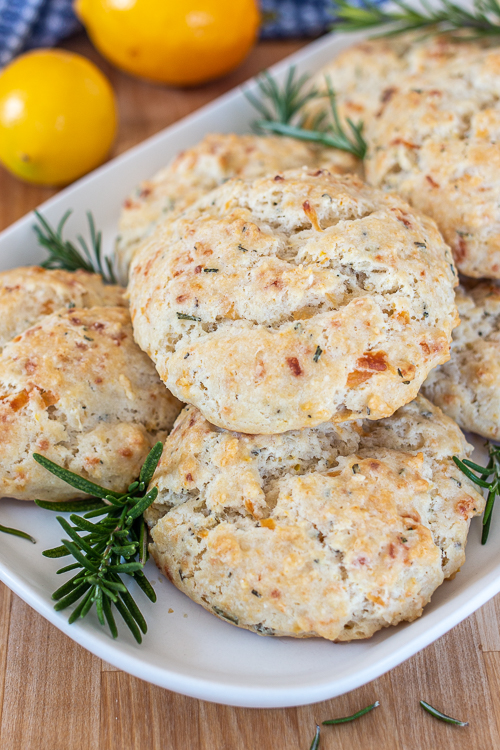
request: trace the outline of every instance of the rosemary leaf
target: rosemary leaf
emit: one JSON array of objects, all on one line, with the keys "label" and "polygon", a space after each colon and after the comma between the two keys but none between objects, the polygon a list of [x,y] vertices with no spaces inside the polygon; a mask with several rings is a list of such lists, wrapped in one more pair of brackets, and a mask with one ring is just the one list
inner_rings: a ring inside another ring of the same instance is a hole
[{"label": "rosemary leaf", "polygon": [[132,555],[136,552],[137,548],[137,541],[128,545],[113,545],[111,548],[112,552],[120,556],[128,557]]},{"label": "rosemary leaf", "polygon": [[77,528],[84,531],[94,532],[100,528],[100,523],[94,524],[84,518],[72,513],[70,516],[70,520],[74,525]]},{"label": "rosemary leaf", "polygon": [[103,599],[105,598],[101,589],[98,589],[97,594],[95,600],[96,611],[99,622],[101,626],[105,626],[105,621],[103,607]]},{"label": "rosemary leaf", "polygon": [[106,504],[96,498],[91,498],[87,500],[86,499],[69,502],[54,502],[37,500],[33,501],[40,507],[44,509],[60,513],[61,512],[81,512],[89,510],[93,510],[99,508],[106,508]]},{"label": "rosemary leaf", "polygon": [[139,629],[134,619],[127,608],[121,600],[117,599],[115,603],[116,608],[129,628],[138,643],[142,643],[142,637]]},{"label": "rosemary leaf", "polygon": [[25,532],[13,528],[0,525],[0,532],[19,537],[27,540],[36,545],[36,540],[30,535]]},{"label": "rosemary leaf", "polygon": [[79,586],[79,581],[81,578],[81,574],[80,572],[64,584],[52,594],[52,599],[57,601],[65,597],[69,593]]},{"label": "rosemary leaf", "polygon": [[357,719],[376,708],[380,705],[379,701],[375,701],[374,703],[368,706],[349,716],[336,719],[329,720],[322,722],[324,726],[325,725],[332,725],[350,722]]},{"label": "rosemary leaf", "polygon": [[113,591],[123,592],[127,592],[127,590],[125,586],[121,581],[120,579],[114,580],[109,580],[109,578],[106,582],[106,588],[110,589]]},{"label": "rosemary leaf", "polygon": [[[91,599],[93,592],[93,587],[89,587],[89,589],[83,598],[71,614],[68,619],[69,624],[73,624],[75,621],[81,617],[83,618],[88,612],[92,603]],[[90,606],[86,607],[90,601]]]},{"label": "rosemary leaf", "polygon": [[320,726],[316,724],[316,731],[310,747],[310,750],[318,750],[320,743]]},{"label": "rosemary leaf", "polygon": [[161,442],[157,442],[150,451],[140,471],[139,480],[143,485],[147,487],[151,481],[163,451],[163,445]]},{"label": "rosemary leaf", "polygon": [[60,546],[43,551],[42,554],[45,557],[54,559],[55,558],[64,557],[69,555],[70,553],[63,544]]},{"label": "rosemary leaf", "polygon": [[78,586],[64,598],[59,600],[54,607],[55,611],[60,611],[64,609],[74,603],[90,588],[90,584],[83,583]]},{"label": "rosemary leaf", "polygon": [[488,476],[492,474],[493,466],[491,460],[485,468],[467,459],[464,459],[463,462],[467,467],[472,469],[482,475]]},{"label": "rosemary leaf", "polygon": [[158,494],[158,490],[157,487],[153,487],[150,492],[147,493],[141,501],[137,502],[137,504],[127,513],[127,517],[133,520],[142,515],[147,508],[154,502]]},{"label": "rosemary leaf", "polygon": [[176,313],[178,319],[181,320],[201,321],[201,319],[202,318],[191,315],[179,312]]},{"label": "rosemary leaf", "polygon": [[144,635],[147,631],[147,626],[146,622],[135,601],[130,593],[126,589],[125,592],[121,592],[120,596],[123,602],[141,630]]},{"label": "rosemary leaf", "polygon": [[[91,590],[85,599],[78,616],[79,618],[83,618],[87,615],[95,601],[98,589],[96,590]],[[74,612],[72,616],[74,622],[77,618]],[[68,621],[69,621],[71,625],[71,616]]]},{"label": "rosemary leaf", "polygon": [[[107,489],[103,488],[56,464],[49,459],[35,452],[33,455],[34,460],[47,470],[68,484],[85,493],[91,495],[106,499],[110,496],[116,498],[120,498],[119,494]],[[36,504],[40,504],[39,500]],[[40,507],[44,507],[42,504]]]},{"label": "rosemary leaf", "polygon": [[87,511],[83,517],[86,519],[99,517],[108,512],[106,509],[106,505],[104,503],[102,507],[103,508],[99,508],[88,512]]},{"label": "rosemary leaf", "polygon": [[144,565],[148,559],[147,536],[147,530],[146,523],[142,517],[139,521],[140,526],[139,531],[139,561]]},{"label": "rosemary leaf", "polygon": [[132,575],[138,585],[149,599],[154,603],[156,602],[157,598],[156,594],[150,583],[142,571],[138,571]]},{"label": "rosemary leaf", "polygon": [[107,597],[103,597],[102,603],[102,607],[103,613],[113,638],[116,639],[118,635],[117,629],[113,614],[111,609],[111,605],[110,601]]},{"label": "rosemary leaf", "polygon": [[489,535],[491,523],[492,516],[491,509],[492,511],[492,506],[491,506],[489,515],[488,516],[484,522],[484,518],[483,520],[483,528],[481,540],[481,544],[483,544],[484,545],[487,541]]},{"label": "rosemary leaf", "polygon": [[120,573],[131,573],[142,569],[143,565],[139,562],[131,562],[129,563],[122,563],[114,565],[109,565],[107,570]]},{"label": "rosemary leaf", "polygon": [[441,720],[447,723],[462,727],[468,726],[468,722],[464,722],[453,718],[447,715],[442,713],[423,700],[420,700],[420,704],[424,710],[436,718]]},{"label": "rosemary leaf", "polygon": [[80,567],[77,563],[73,563],[58,570],[56,574],[61,574],[76,569]]},{"label": "rosemary leaf", "polygon": [[80,550],[75,543],[63,540],[63,544],[73,557],[79,562],[81,566],[87,570],[92,573],[98,573],[98,568],[93,564],[82,554]]}]

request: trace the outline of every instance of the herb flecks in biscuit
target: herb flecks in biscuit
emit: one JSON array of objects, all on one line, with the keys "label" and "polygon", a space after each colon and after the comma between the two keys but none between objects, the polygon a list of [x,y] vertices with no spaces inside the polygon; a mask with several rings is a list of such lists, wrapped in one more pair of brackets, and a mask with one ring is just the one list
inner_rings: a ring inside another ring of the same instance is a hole
[{"label": "herb flecks in biscuit", "polygon": [[421,396],[386,420],[332,424],[276,435],[247,435],[221,430],[208,423],[194,407],[185,407],[167,441],[151,487],[158,487],[158,497],[146,514],[153,541],[149,548],[159,567],[179,589],[218,617],[263,635],[315,636],[344,641],[368,637],[383,627],[419,617],[436,588],[462,566],[470,517],[483,512],[484,500],[453,462],[452,456],[466,457],[471,451],[458,427]]},{"label": "herb flecks in biscuit", "polygon": [[415,397],[429,370],[448,359],[451,330],[457,321],[453,290],[456,280],[451,255],[434,223],[398,198],[364,185],[358,178],[305,169],[289,171],[255,181],[230,180],[188,209],[178,220],[161,225],[136,256],[131,270],[130,303],[136,341],[151,356],[164,382],[177,397],[198,407],[209,421],[227,429],[266,434],[312,426],[331,419],[338,422],[369,416],[371,420],[387,416]]}]

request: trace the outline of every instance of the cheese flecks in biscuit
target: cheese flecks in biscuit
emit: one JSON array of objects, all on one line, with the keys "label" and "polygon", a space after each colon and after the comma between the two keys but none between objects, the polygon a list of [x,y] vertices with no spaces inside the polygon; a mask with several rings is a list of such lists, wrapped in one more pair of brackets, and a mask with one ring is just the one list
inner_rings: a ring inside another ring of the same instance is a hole
[{"label": "cheese flecks in biscuit", "polygon": [[48,315],[61,308],[86,308],[96,306],[125,306],[123,298],[124,289],[118,286],[104,284],[100,275],[83,271],[69,272],[62,270],[49,270],[36,266],[28,266],[0,272],[0,350],[9,341]]},{"label": "cheese flecks in biscuit", "polygon": [[421,396],[388,419],[341,424],[326,423],[319,427],[270,436],[253,436],[221,430],[208,423],[194,407],[185,407],[167,441],[152,484],[159,489],[157,500],[145,514],[153,539],[150,550],[158,566],[181,591],[219,617],[260,634],[301,637],[317,636],[342,641],[369,637],[381,628],[419,617],[437,587],[462,566],[470,518],[482,511],[485,501],[452,461],[453,454],[465,458],[471,451],[457,425]]},{"label": "cheese flecks in biscuit", "polygon": [[272,136],[240,135],[230,134],[209,134],[198,144],[180,154],[166,167],[161,170],[149,180],[143,182],[124,203],[119,224],[119,235],[116,245],[116,254],[121,276],[126,279],[131,260],[140,243],[153,232],[159,221],[180,213],[199,198],[231,177],[256,178],[272,172],[298,167],[328,165],[331,171],[346,172],[356,172],[359,168],[359,162],[349,154],[332,149],[318,149],[291,138]]},{"label": "cheese flecks in biscuit", "polygon": [[159,379],[150,360],[134,343],[128,309],[120,307],[95,307],[88,309],[76,308],[47,316],[5,346],[0,357],[0,496],[22,499],[65,500],[80,496],[79,492],[55,477],[36,463],[31,455],[36,452],[88,479],[116,491],[123,491],[138,475],[142,463],[153,444],[166,436],[181,408]]},{"label": "cheese flecks in biscuit", "polygon": [[365,164],[368,182],[396,192],[417,208],[435,219],[446,241],[452,248],[457,266],[463,274],[473,277],[500,278],[500,147],[500,51],[484,41],[458,42],[441,37],[415,40],[413,35],[397,40],[379,40],[361,44],[341,56],[325,70],[334,78],[340,111],[352,117],[356,113],[364,121],[368,152]]},{"label": "cheese flecks in biscuit", "polygon": [[496,439],[500,438],[500,287],[493,283],[482,282],[474,286],[458,288],[456,297],[461,323],[454,331],[450,361],[432,371],[423,386],[425,394],[464,429],[477,433],[487,438]]},{"label": "cheese flecks in biscuit", "polygon": [[129,290],[135,340],[150,355],[167,387],[181,400],[196,405],[210,422],[224,428],[251,433],[272,433],[312,426],[331,419],[339,422],[367,416],[373,420],[392,414],[398,407],[414,398],[430,369],[448,359],[452,327],[457,323],[454,296],[455,272],[450,253],[434,223],[409,207],[403,200],[366,186],[357,177],[333,175],[325,171],[294,170],[254,181],[230,180],[189,209],[177,221],[163,224],[138,253],[132,266]]}]

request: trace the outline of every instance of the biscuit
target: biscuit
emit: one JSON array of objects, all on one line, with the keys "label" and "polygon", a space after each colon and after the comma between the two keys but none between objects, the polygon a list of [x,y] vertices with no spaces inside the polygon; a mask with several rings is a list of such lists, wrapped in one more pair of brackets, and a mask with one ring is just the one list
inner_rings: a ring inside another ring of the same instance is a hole
[{"label": "biscuit", "polygon": [[6,344],[0,357],[0,497],[12,497],[23,500],[66,500],[82,495],[37,464],[31,456],[37,452],[81,476],[116,491],[124,491],[137,476],[148,451],[157,440],[163,440],[181,408],[159,379],[151,362],[134,343],[128,309],[120,307],[95,307],[57,311]]},{"label": "biscuit", "polygon": [[162,169],[149,180],[143,182],[124,203],[119,223],[119,234],[116,245],[116,254],[120,275],[123,279],[127,278],[130,262],[136,250],[145,237],[150,235],[160,220],[177,215],[199,198],[231,177],[238,177],[255,179],[268,173],[296,167],[328,165],[331,170],[341,173],[357,171],[360,163],[348,153],[330,149],[317,149],[295,139],[273,136],[239,135],[231,134],[209,134],[200,143],[181,153],[166,167]]},{"label": "biscuit", "polygon": [[458,322],[454,300],[455,272],[449,251],[432,220],[419,214],[401,199],[366,186],[357,177],[297,169],[254,181],[232,180],[207,195],[175,221],[163,223],[139,251],[132,266],[129,290],[134,335],[139,345],[152,358],[163,381],[180,400],[196,405],[209,421],[221,427],[251,433],[274,433],[316,425],[322,422],[386,417],[415,397],[429,370],[448,359],[452,327]]},{"label": "biscuit", "polygon": [[325,425],[278,435],[247,435],[221,430],[208,423],[194,407],[185,407],[166,442],[163,455],[151,484],[159,489],[157,500],[145,514],[153,539],[150,551],[160,569],[182,592],[220,618],[263,635],[306,637],[318,636],[339,641],[367,638],[381,628],[419,617],[437,587],[463,565],[470,518],[484,510],[484,499],[451,460],[454,454],[464,458],[472,451],[456,424],[421,396],[388,419]]},{"label": "biscuit", "polygon": [[493,283],[483,282],[473,286],[458,288],[456,297],[461,323],[454,331],[450,361],[432,371],[422,387],[425,394],[464,429],[492,439],[500,439],[500,288]]},{"label": "biscuit", "polygon": [[123,298],[124,290],[118,286],[104,284],[100,275],[83,271],[69,272],[62,270],[49,270],[36,266],[30,266],[0,272],[0,350],[10,340],[48,315],[61,308],[86,308],[96,306],[120,306],[125,305]]},{"label": "biscuit", "polygon": [[410,44],[414,37],[392,41],[384,40],[365,43],[343,55],[327,69],[335,85],[341,112],[364,119],[368,152],[365,165],[367,182],[396,192],[436,221],[446,241],[452,248],[458,269],[464,274],[473,277],[500,278],[500,147],[500,103],[499,99],[500,51],[486,42],[451,42],[441,37]]}]

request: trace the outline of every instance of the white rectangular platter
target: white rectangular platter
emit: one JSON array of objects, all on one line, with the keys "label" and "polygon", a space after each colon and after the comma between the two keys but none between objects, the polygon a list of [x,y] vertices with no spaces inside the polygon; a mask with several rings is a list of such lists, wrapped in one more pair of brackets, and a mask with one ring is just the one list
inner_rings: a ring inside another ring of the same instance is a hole
[{"label": "white rectangular platter", "polygon": [[[253,707],[281,707],[312,703],[342,694],[374,679],[434,641],[500,591],[500,513],[494,517],[488,545],[480,546],[480,519],[473,520],[467,551],[467,562],[456,578],[438,589],[421,620],[382,631],[369,640],[337,645],[320,639],[302,640],[264,638],[221,621],[196,605],[161,577],[151,561],[145,569],[157,592],[159,601],[154,606],[137,591],[150,630],[139,647],[122,623],[119,640],[115,641],[100,627],[94,614],[69,627],[66,613],[54,613],[51,593],[61,582],[54,573],[61,563],[41,557],[42,550],[60,543],[62,532],[53,514],[26,503],[4,499],[0,503],[0,524],[24,529],[36,538],[37,544],[0,534],[0,579],[48,620],[79,644],[115,666],[151,683],[197,698],[231,705]],[[150,176],[180,150],[197,142],[208,132],[247,132],[254,113],[240,90],[235,90],[138,146],[63,191],[40,208],[49,221],[56,223],[68,208],[74,211],[66,229],[70,237],[86,230],[85,212],[91,209],[109,252],[113,243],[120,206],[125,196],[140,180]],[[39,261],[44,257],[32,233],[33,215],[28,215],[0,234],[0,270]],[[313,72],[355,40],[352,36],[326,36],[276,66],[272,72],[280,79],[291,64],[297,65],[299,72]]]}]

